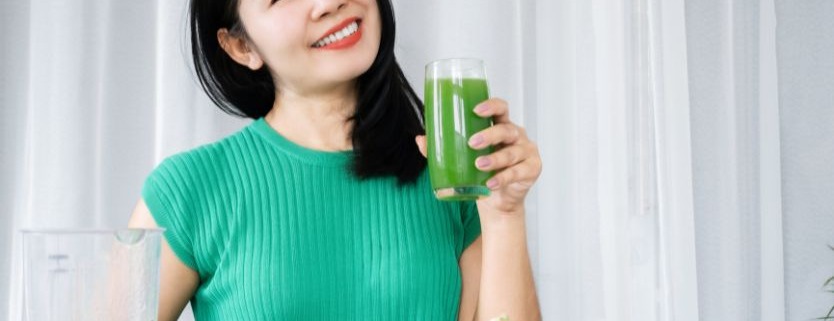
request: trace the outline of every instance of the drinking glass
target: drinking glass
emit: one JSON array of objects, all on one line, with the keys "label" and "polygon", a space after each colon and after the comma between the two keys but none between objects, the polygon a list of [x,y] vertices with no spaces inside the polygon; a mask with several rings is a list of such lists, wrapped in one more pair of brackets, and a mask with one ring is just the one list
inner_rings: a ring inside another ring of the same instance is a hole
[{"label": "drinking glass", "polygon": [[474,111],[475,106],[489,98],[489,93],[484,65],[480,59],[456,58],[435,61],[426,65],[425,94],[425,101],[428,168],[432,187],[438,199],[451,201],[474,200],[490,195],[490,191],[486,186],[486,181],[495,173],[478,170],[475,164],[476,158],[492,153],[492,147],[478,150],[469,147],[468,142],[472,135],[492,126],[492,119],[478,116]]}]

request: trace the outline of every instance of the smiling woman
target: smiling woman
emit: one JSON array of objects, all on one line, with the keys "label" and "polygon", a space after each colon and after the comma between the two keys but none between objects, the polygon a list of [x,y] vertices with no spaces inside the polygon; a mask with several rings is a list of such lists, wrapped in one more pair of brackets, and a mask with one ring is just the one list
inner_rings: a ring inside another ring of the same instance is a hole
[{"label": "smiling woman", "polygon": [[[414,181],[425,163],[413,143],[414,137],[422,132],[420,121],[422,105],[405,78],[394,56],[394,25],[393,10],[387,1],[352,1],[338,4],[338,13],[327,12],[327,7],[313,7],[305,1],[276,2],[271,4],[265,1],[231,1],[192,1],[191,9],[192,52],[200,81],[210,98],[225,112],[254,119],[288,110],[275,107],[283,102],[275,97],[289,99],[283,104],[293,106],[291,100],[302,99],[307,95],[315,95],[339,105],[335,112],[349,119],[337,119],[336,130],[343,134],[350,130],[350,140],[331,143],[330,149],[348,149],[350,144],[358,152],[354,168],[360,176],[395,174],[403,181]],[[335,43],[339,30],[352,21],[357,21],[357,35]],[[293,127],[284,128],[283,134],[295,139],[306,139],[305,129]],[[313,48],[322,41],[331,41],[326,47]],[[346,94],[354,96],[345,101],[341,97]],[[313,142],[299,141],[304,147]]]},{"label": "smiling woman", "polygon": [[[475,202],[441,202],[434,197],[427,174],[422,124],[423,107],[394,57],[394,14],[389,0],[357,0],[239,1],[192,0],[190,11],[193,59],[201,85],[215,104],[228,113],[253,119],[249,126],[221,140],[167,158],[148,176],[130,226],[166,228],[161,264],[160,320],[174,320],[190,300],[197,320],[331,320],[336,318],[359,320],[474,320],[478,304],[486,319],[504,312],[523,320],[538,319],[538,309],[526,247],[523,200],[541,170],[536,147],[509,119],[506,102],[491,99],[478,108],[478,116],[496,119],[496,126],[478,133],[485,145],[501,145],[487,170],[498,172],[492,196]],[[482,221],[491,231],[481,240]],[[488,282],[481,282],[482,265]]]},{"label": "smiling woman", "polygon": [[[542,158],[548,163],[537,184],[538,195],[527,196],[530,249],[544,315],[548,320],[811,320],[827,313],[833,296],[819,287],[833,274],[834,256],[825,244],[834,244],[834,0],[712,2],[687,0],[600,1],[391,0],[397,13],[397,60],[412,84],[422,83],[426,62],[444,57],[482,57],[489,72],[491,92],[506,98],[515,120],[540,139]],[[183,15],[191,1],[0,1],[0,320],[24,320],[20,229],[123,226],[147,177],[147,193],[131,225],[173,225],[163,246],[162,320],[173,320],[189,299],[200,320],[277,319],[336,310],[353,319],[471,319],[477,304],[481,321],[506,312],[513,321],[529,319],[509,309],[507,289],[485,290],[514,273],[506,273],[507,263],[524,263],[517,228],[511,233],[491,223],[488,204],[437,205],[392,175],[358,180],[353,170],[359,148],[331,124],[342,124],[359,112],[352,130],[365,128],[366,137],[407,142],[397,151],[407,151],[414,140],[380,134],[376,126],[400,126],[419,114],[403,92],[405,82],[394,77],[387,3],[376,2],[380,21],[379,49],[373,59],[331,71],[352,74],[348,68],[378,64],[356,77],[356,110],[331,108],[332,113],[283,113],[284,126],[229,116],[213,106],[183,62]],[[268,114],[283,91],[267,63],[255,71],[237,62],[217,42],[218,29],[243,38],[255,31],[251,16],[240,16],[243,1],[264,7],[263,12],[308,6],[297,14],[308,17],[297,49],[325,62],[340,60],[346,50],[315,50],[313,46],[345,19],[359,17],[360,43],[368,39],[367,1],[281,0],[241,1],[197,3],[202,69],[228,62],[228,69],[206,74],[230,113]],[[240,131],[238,137],[167,159],[173,153],[212,142]],[[297,99],[296,107],[342,100]],[[251,37],[252,48],[263,56],[276,56]],[[290,141],[287,123],[308,129]],[[405,154],[381,166],[420,161]],[[295,108],[282,99],[283,112],[318,109]],[[368,102],[379,102],[390,109],[374,109]]]}]

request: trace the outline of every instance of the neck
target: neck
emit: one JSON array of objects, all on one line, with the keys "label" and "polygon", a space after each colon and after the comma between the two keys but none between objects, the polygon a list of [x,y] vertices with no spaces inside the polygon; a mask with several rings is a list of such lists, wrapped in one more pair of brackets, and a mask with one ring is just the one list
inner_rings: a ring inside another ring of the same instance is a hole
[{"label": "neck", "polygon": [[354,114],[356,106],[357,94],[355,88],[355,82],[350,82],[328,90],[319,92],[300,92],[286,86],[276,93],[276,99],[272,109],[265,118],[268,124],[283,136],[297,144],[310,149],[325,151],[343,151],[352,149],[351,133],[352,125],[346,120]]}]

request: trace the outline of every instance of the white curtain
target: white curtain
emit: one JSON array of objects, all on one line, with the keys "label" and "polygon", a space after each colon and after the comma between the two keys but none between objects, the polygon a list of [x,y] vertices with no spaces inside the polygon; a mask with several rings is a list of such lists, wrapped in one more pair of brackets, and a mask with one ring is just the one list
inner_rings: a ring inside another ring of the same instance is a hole
[{"label": "white curtain", "polygon": [[[834,245],[834,165],[834,76],[834,1],[819,0],[803,1],[775,0],[777,29],[776,34],[778,73],[778,102],[781,149],[783,224],[786,316],[788,320],[804,320],[824,315],[834,303],[831,293],[823,292],[819,281],[834,276],[834,253],[826,245]],[[772,134],[775,128],[766,126],[765,130]],[[773,248],[763,246],[769,256]]]},{"label": "white curtain", "polygon": [[739,1],[686,1],[686,20],[690,78],[693,167],[696,222],[698,282],[701,317],[707,320],[810,320],[824,315],[832,305],[834,298],[821,290],[821,282],[834,274],[834,257],[825,245],[834,243],[834,202],[831,197],[834,181],[834,75],[834,1],[743,0]]},{"label": "white curtain", "polygon": [[0,267],[0,319],[21,320],[21,251],[18,230],[22,228],[55,228],[124,227],[138,198],[143,180],[157,162],[169,154],[226,136],[245,124],[216,110],[200,90],[185,60],[190,49],[181,42],[186,32],[184,18],[185,1],[76,1],[44,0],[40,1],[3,1],[0,5],[0,22],[3,32],[1,64],[3,78],[0,95],[3,117],[3,140],[1,162],[0,196],[8,214],[0,215],[0,257],[4,258]]},{"label": "white curtain", "polygon": [[697,289],[695,270],[693,216],[691,190],[687,83],[682,1],[666,1],[662,8],[657,1],[571,1],[539,2],[536,8],[537,94],[538,131],[547,167],[539,195],[539,247],[539,284],[544,286],[542,296],[547,301],[545,315],[556,320],[698,320]]},{"label": "white curtain", "polygon": [[[806,320],[823,315],[834,299],[821,290],[821,283],[834,273],[834,254],[825,247],[834,239],[834,117],[834,1],[741,0],[732,2],[701,0],[518,0],[394,1],[398,20],[397,58],[419,93],[426,61],[453,56],[477,56],[486,61],[492,94],[509,100],[513,120],[526,127],[540,147],[545,169],[527,204],[530,251],[545,320]],[[185,42],[185,1],[73,1],[43,0],[0,2],[1,43],[0,58],[0,117],[2,136],[0,155],[0,200],[7,212],[0,217],[0,315],[20,321],[20,252],[17,230],[26,227],[124,227],[145,176],[166,155],[223,137],[247,123],[219,113],[199,89],[192,74]]]}]

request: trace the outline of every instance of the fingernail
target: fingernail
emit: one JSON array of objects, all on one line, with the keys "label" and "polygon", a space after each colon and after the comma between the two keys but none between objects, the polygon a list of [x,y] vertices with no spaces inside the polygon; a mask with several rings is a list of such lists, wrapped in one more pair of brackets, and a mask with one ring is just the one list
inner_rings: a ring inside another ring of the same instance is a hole
[{"label": "fingernail", "polygon": [[481,146],[484,142],[484,137],[481,135],[474,135],[470,140],[470,146],[473,147],[477,147]]},{"label": "fingernail", "polygon": [[495,189],[498,185],[498,183],[497,179],[493,179],[495,178],[488,180],[487,185],[487,187],[491,189]]},{"label": "fingernail", "polygon": [[476,160],[476,166],[480,168],[485,168],[491,164],[491,160],[489,158],[485,157],[481,157]]},{"label": "fingernail", "polygon": [[480,104],[475,107],[474,112],[480,114],[486,112],[488,109],[488,105],[486,104]]}]

